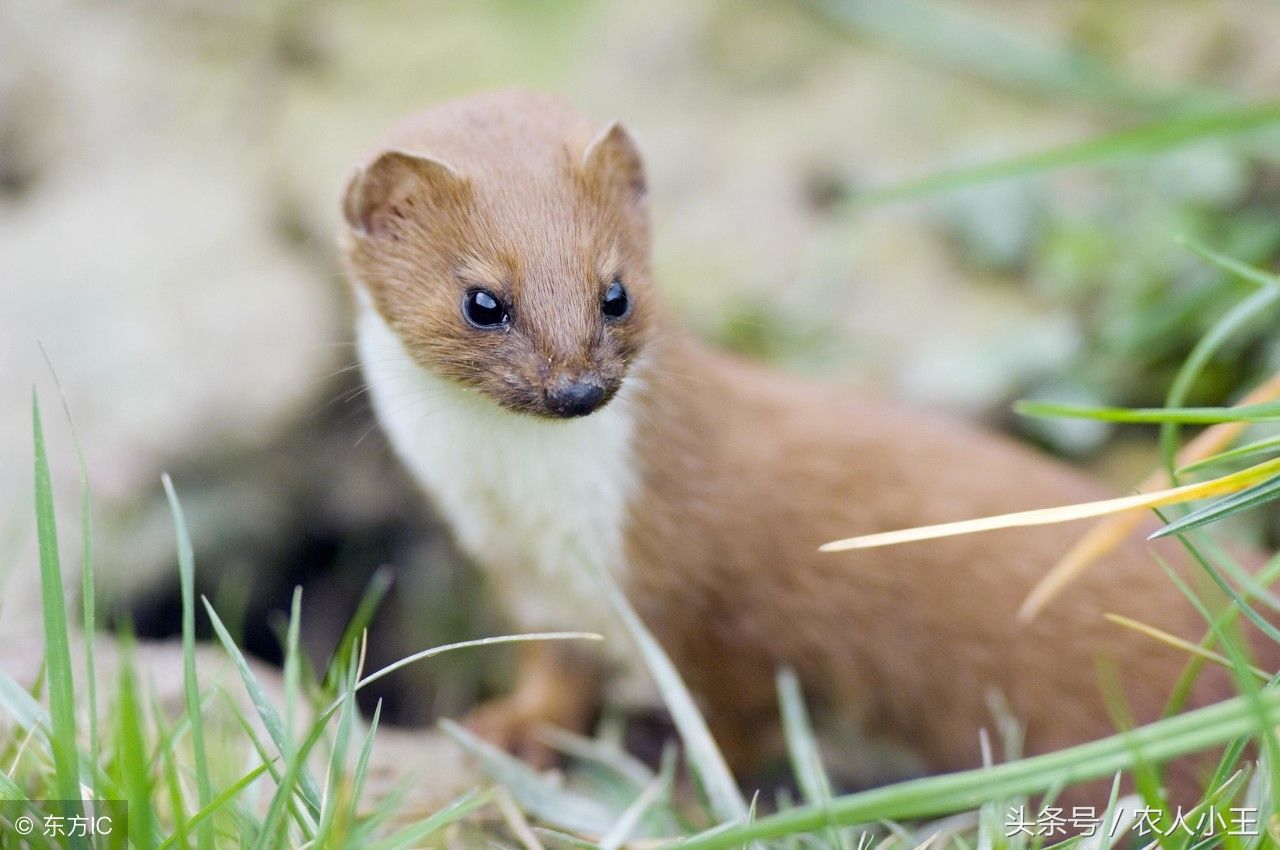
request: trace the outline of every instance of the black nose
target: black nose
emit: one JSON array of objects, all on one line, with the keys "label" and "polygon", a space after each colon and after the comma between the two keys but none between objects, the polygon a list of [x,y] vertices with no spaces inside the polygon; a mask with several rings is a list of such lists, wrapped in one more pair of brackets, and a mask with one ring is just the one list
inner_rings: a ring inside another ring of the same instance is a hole
[{"label": "black nose", "polygon": [[605,393],[604,388],[596,383],[588,381],[573,381],[548,390],[546,396],[548,408],[556,414],[563,417],[579,417],[589,414],[598,408],[604,399]]}]

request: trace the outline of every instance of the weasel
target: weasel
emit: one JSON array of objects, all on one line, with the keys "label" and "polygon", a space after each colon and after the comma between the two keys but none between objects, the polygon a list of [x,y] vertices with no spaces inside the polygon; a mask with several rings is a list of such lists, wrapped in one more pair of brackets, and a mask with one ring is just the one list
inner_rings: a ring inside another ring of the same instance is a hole
[{"label": "weasel", "polygon": [[[1034,583],[1079,534],[1072,527],[1044,526],[837,554],[818,553],[823,542],[859,534],[1100,498],[1107,490],[1058,461],[976,427],[774,371],[713,350],[687,332],[664,304],[652,273],[647,179],[639,149],[622,124],[595,124],[550,95],[508,90],[437,105],[396,124],[360,163],[343,196],[342,254],[357,297],[359,350],[376,413],[396,450],[451,526],[462,549],[485,571],[517,626],[527,629],[591,628],[605,633],[607,650],[599,659],[548,644],[527,644],[513,694],[479,708],[472,721],[488,737],[531,758],[542,753],[533,732],[543,722],[583,729],[597,700],[635,687],[637,665],[586,564],[611,571],[695,692],[732,766],[757,765],[777,743],[775,671],[789,664],[815,703],[873,738],[903,745],[930,771],[978,766],[980,729],[992,726],[991,695],[999,693],[1024,730],[1026,752],[1043,752],[1109,734],[1116,728],[1099,689],[1099,663],[1114,664],[1136,721],[1155,720],[1188,658],[1184,653],[1109,622],[1103,613],[1120,613],[1197,641],[1206,627],[1139,541],[1123,545],[1033,622],[1021,623],[1014,612]],[[1226,676],[1202,675],[1191,702],[1201,705],[1231,693]]]}]

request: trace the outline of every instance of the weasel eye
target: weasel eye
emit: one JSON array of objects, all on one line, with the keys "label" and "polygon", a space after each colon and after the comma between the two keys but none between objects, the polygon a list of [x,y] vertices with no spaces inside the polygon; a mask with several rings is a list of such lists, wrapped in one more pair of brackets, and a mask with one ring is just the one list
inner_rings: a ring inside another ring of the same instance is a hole
[{"label": "weasel eye", "polygon": [[630,302],[627,292],[620,280],[614,280],[608,288],[603,296],[601,309],[605,316],[614,319],[622,318],[629,312]]},{"label": "weasel eye", "polygon": [[500,327],[509,323],[510,319],[507,309],[493,294],[483,290],[471,290],[465,296],[463,306],[463,313],[468,322],[477,328],[488,329]]}]

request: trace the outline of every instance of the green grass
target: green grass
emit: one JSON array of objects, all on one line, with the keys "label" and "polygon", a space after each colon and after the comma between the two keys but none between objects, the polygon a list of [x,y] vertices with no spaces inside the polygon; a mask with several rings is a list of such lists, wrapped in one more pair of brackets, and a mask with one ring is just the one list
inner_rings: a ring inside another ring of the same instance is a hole
[{"label": "green grass", "polygon": [[[193,764],[195,772],[198,804],[203,811],[214,800],[209,776],[208,755],[205,741],[195,654],[194,553],[182,508],[170,478],[165,474],[163,485],[170,504],[176,530],[178,559],[182,599],[182,632],[184,691],[190,732]],[[204,821],[197,829],[197,850],[210,850],[213,843],[212,822]]]},{"label": "green grass", "polygon": [[[677,757],[670,749],[656,773],[621,753],[611,740],[567,739],[575,764],[588,767],[568,786],[483,743],[452,723],[443,728],[478,758],[494,786],[475,788],[435,813],[393,828],[399,796],[367,799],[364,790],[378,714],[367,725],[357,714],[354,695],[399,666],[460,649],[522,639],[584,639],[580,633],[501,637],[429,649],[368,675],[360,670],[362,634],[347,634],[354,646],[335,653],[334,665],[321,680],[304,674],[295,625],[302,613],[299,595],[285,636],[287,683],[284,705],[276,703],[207,600],[202,603],[252,705],[252,718],[221,692],[201,686],[194,639],[195,563],[177,488],[166,478],[163,483],[173,514],[183,595],[183,707],[178,717],[156,705],[134,659],[134,642],[124,633],[117,642],[121,660],[107,689],[97,730],[100,761],[90,759],[88,726],[78,721],[89,707],[76,701],[69,626],[62,584],[49,467],[37,402],[33,407],[36,497],[47,651],[43,684],[31,693],[0,676],[0,708],[19,735],[1,750],[0,795],[15,800],[91,797],[128,800],[131,814],[129,846],[138,848],[299,847],[408,848],[444,839],[440,830],[483,812],[496,813],[493,787],[502,786],[539,826],[535,834],[549,846],[619,848],[658,839],[689,850],[812,843],[838,850],[929,835],[931,819],[981,809],[974,826],[951,837],[948,846],[1027,847],[1002,834],[1003,812],[1013,801],[1058,792],[1069,784],[1157,766],[1177,756],[1217,748],[1224,752],[1203,804],[1239,802],[1252,793],[1265,812],[1272,812],[1278,749],[1270,726],[1280,721],[1280,688],[1256,684],[1229,617],[1202,609],[1212,628],[1205,645],[1222,645],[1241,681],[1242,696],[1081,746],[948,775],[919,779],[842,797],[833,793],[797,680],[788,671],[779,672],[779,700],[800,801],[745,799],[677,672],[609,576],[598,574],[604,596],[641,651],[684,739],[683,765],[695,780],[693,793],[677,793]],[[1231,596],[1233,611],[1266,622],[1252,605],[1257,588],[1236,592],[1225,572],[1184,537],[1195,558]],[[1261,741],[1265,758],[1256,766],[1243,762],[1248,741]],[[1163,842],[1173,850],[1199,848],[1190,835]],[[217,707],[233,715],[207,726]],[[1263,846],[1230,837],[1224,846]]]},{"label": "green grass", "polygon": [[1083,141],[997,161],[957,169],[858,192],[850,200],[856,208],[933,195],[989,182],[1030,176],[1070,167],[1107,163],[1124,158],[1140,158],[1209,139],[1273,128],[1280,123],[1280,104],[1270,102],[1208,111],[1191,115],[1177,115]]},{"label": "green grass", "polygon": [[[0,671],[0,714],[9,737],[0,740],[0,799],[12,808],[0,807],[0,847],[11,847],[13,820],[24,812],[42,817],[47,811],[23,805],[39,800],[125,800],[129,808],[129,832],[92,846],[146,848],[294,847],[415,848],[491,801],[492,791],[478,788],[412,825],[389,826],[397,816],[396,797],[371,802],[362,795],[377,726],[377,712],[367,725],[357,714],[355,692],[404,665],[461,649],[527,640],[592,639],[597,636],[579,632],[503,636],[431,648],[367,675],[359,668],[363,653],[352,648],[336,654],[327,689],[301,673],[287,677],[285,705],[277,705],[206,599],[203,604],[251,702],[253,718],[222,690],[201,684],[195,641],[195,567],[191,542],[177,490],[166,475],[163,483],[173,513],[183,600],[183,706],[180,716],[159,705],[136,662],[134,641],[123,631],[115,641],[119,664],[101,692],[106,702],[77,701],[69,619],[63,588],[52,485],[38,398],[33,397],[35,496],[46,654],[40,678],[29,691]],[[305,668],[296,636],[301,610],[297,595],[286,642],[286,667]],[[25,847],[52,848],[64,845],[36,834]],[[73,837],[69,847],[90,847],[88,840]],[[324,784],[312,774],[316,764],[324,767]],[[359,757],[347,758],[359,733]],[[265,730],[269,743],[258,738],[255,722]],[[93,669],[90,647],[85,669]],[[81,812],[78,804],[60,814]]]},{"label": "green grass", "polygon": [[1154,110],[1211,102],[1220,98],[1220,93],[1171,86],[1162,81],[1134,81],[1098,57],[1071,46],[1050,44],[1002,25],[990,11],[984,14],[937,0],[806,0],[806,5],[832,23],[857,37],[868,38],[919,61],[1025,93],[1078,101],[1096,106]]},{"label": "green grass", "polygon": [[32,404],[35,468],[35,498],[45,645],[45,672],[47,680],[51,738],[50,743],[54,765],[53,784],[58,799],[68,801],[79,799],[80,776],[78,752],[75,745],[76,733],[74,683],[70,656],[68,619],[63,589],[51,478],[38,399],[33,392]]}]

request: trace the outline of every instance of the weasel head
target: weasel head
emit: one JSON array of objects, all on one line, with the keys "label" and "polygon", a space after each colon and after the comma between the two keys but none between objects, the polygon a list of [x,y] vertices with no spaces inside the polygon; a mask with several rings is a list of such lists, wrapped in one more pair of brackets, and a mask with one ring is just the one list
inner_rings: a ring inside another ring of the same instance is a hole
[{"label": "weasel head", "polygon": [[596,411],[614,398],[649,339],[656,310],[649,266],[650,240],[644,169],[631,135],[617,122],[600,131],[551,98],[519,92],[471,98],[428,110],[392,131],[387,142],[350,180],[344,198],[344,256],[348,272],[420,367],[481,394],[510,411],[550,418],[579,417]]}]

